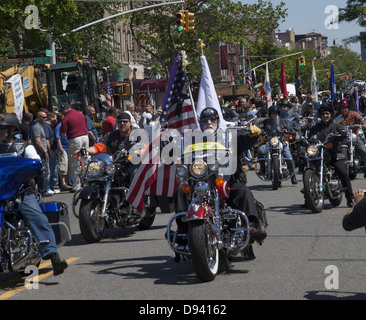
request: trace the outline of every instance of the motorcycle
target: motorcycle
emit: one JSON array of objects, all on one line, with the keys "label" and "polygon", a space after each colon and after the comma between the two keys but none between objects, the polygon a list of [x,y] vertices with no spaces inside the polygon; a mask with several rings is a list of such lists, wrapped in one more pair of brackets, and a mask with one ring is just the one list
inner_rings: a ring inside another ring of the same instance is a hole
[{"label": "motorcycle", "polygon": [[[23,274],[28,266],[39,266],[42,258],[39,249],[40,246],[47,245],[50,241],[37,241],[31,231],[27,223],[21,215],[19,209],[21,202],[21,194],[25,192],[24,184],[36,177],[40,174],[42,169],[39,161],[37,160],[18,157],[16,153],[5,153],[0,155],[0,241],[0,272],[5,272],[9,271]],[[66,241],[71,239],[70,229],[68,217],[67,206],[61,203],[40,203],[40,207],[50,222],[52,228],[55,233],[56,243],[60,245]],[[61,217],[65,218],[61,223]]]},{"label": "motorcycle", "polygon": [[[127,150],[122,149],[114,154],[113,157],[105,153],[100,153],[92,158],[84,147],[76,156],[80,158],[80,165],[75,169],[75,173],[79,175],[86,185],[74,194],[72,205],[73,213],[79,220],[79,224],[82,235],[86,241],[90,243],[99,242],[102,238],[106,228],[124,227],[136,225],[138,229],[143,230],[150,228],[154,221],[156,213],[157,201],[154,196],[145,196],[145,204],[143,213],[141,214],[126,201],[126,196],[128,192],[130,183],[127,171],[131,166],[130,156]],[[80,200],[79,214],[76,213],[76,206]]]},{"label": "motorcycle", "polygon": [[307,165],[303,179],[305,200],[307,205],[313,213],[320,213],[323,209],[325,200],[328,199],[333,206],[339,206],[342,201],[343,188],[340,180],[337,176],[334,168],[329,163],[331,155],[324,150],[332,148],[332,140],[341,136],[330,133],[326,138],[324,142],[315,139],[312,144],[305,138],[303,138],[307,145],[306,155]]},{"label": "motorcycle", "polygon": [[[234,209],[226,204],[230,193],[229,185],[221,171],[222,160],[230,156],[227,142],[229,138],[229,129],[226,133],[226,147],[217,142],[213,144],[197,143],[182,150],[181,164],[177,164],[176,175],[179,182],[180,191],[186,195],[189,203],[187,211],[177,213],[171,217],[168,223],[166,236],[169,246],[176,254],[176,262],[182,257],[191,259],[196,274],[204,283],[215,279],[216,275],[228,269],[230,257],[235,256],[240,253],[245,257],[253,254],[250,241],[250,227],[248,219],[244,212]],[[181,223],[188,224],[187,233],[178,230],[173,230],[179,219]],[[263,208],[261,221],[265,221],[265,213]]]},{"label": "motorcycle", "polygon": [[[262,157],[258,157],[255,169],[257,176],[264,181],[272,181],[272,189],[277,191],[282,181],[285,181],[291,178],[293,174],[288,170],[288,163],[291,161],[294,169],[294,163],[293,159],[284,157],[283,154],[284,143],[288,144],[289,141],[294,140],[295,137],[293,133],[286,130],[283,130],[279,118],[271,120],[270,130],[263,139],[265,143],[265,155]],[[265,167],[264,172],[260,168],[260,163],[264,163]]]},{"label": "motorcycle", "polygon": [[354,180],[356,177],[359,169],[361,165],[361,161],[355,150],[355,144],[357,140],[357,136],[354,132],[353,134],[352,128],[360,128],[360,126],[362,131],[362,126],[358,125],[351,125],[349,126],[344,126],[344,127],[348,134],[348,138],[346,142],[347,143],[342,144],[341,147],[341,152],[345,155],[346,159],[345,163],[347,167],[348,173],[350,180]]}]

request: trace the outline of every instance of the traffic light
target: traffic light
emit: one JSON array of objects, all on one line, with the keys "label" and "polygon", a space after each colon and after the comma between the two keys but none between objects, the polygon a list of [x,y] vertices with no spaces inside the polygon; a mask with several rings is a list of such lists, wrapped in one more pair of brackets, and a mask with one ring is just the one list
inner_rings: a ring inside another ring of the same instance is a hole
[{"label": "traffic light", "polygon": [[330,78],[330,73],[328,72],[326,72],[326,76],[329,80]]},{"label": "traffic light", "polygon": [[185,10],[179,10],[181,11],[177,12],[176,17],[177,31],[180,32],[184,31],[185,27],[185,20],[186,22],[185,14]]},{"label": "traffic light", "polygon": [[116,84],[113,88],[113,95],[121,96],[130,95],[130,85],[127,83],[118,83],[120,84]]},{"label": "traffic light", "polygon": [[300,56],[299,59],[299,66],[305,66],[305,57],[304,56]]},{"label": "traffic light", "polygon": [[190,13],[190,12],[186,10],[185,15],[185,26],[184,31],[187,32],[193,32],[195,28],[194,25],[195,21],[194,20],[194,13]]}]

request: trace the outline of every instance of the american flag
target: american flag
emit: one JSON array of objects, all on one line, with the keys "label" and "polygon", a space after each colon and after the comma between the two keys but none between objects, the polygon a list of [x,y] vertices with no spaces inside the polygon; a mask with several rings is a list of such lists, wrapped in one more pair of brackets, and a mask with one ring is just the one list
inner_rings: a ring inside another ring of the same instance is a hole
[{"label": "american flag", "polygon": [[111,109],[109,108],[113,107],[113,102],[114,102],[112,89],[110,83],[108,74],[106,71],[107,87],[107,95],[106,99],[107,109]]},{"label": "american flag", "polygon": [[247,61],[248,61],[248,65],[247,80],[247,84],[250,86],[252,86],[252,81],[251,70],[251,66],[249,58]]},{"label": "american flag", "polygon": [[[165,164],[160,161],[160,146],[161,134],[154,134],[148,150],[145,152],[129,189],[126,200],[141,212],[144,206],[143,199],[145,194],[173,197],[178,185],[175,176],[176,164]],[[194,108],[189,89],[189,81],[187,75],[180,64],[177,69],[173,65],[172,69],[177,71],[170,75],[175,80],[169,83],[164,101],[166,101],[162,108],[162,114],[160,120],[161,123],[168,123],[168,128],[177,130],[182,133],[186,129],[193,129],[197,128]]]},{"label": "american flag", "polygon": [[173,84],[169,90],[169,94],[165,104],[162,108],[162,114],[160,118],[160,123],[168,123],[168,128],[172,129],[176,129],[182,133],[184,129],[193,129],[197,128],[195,111],[193,109],[193,104],[191,100],[189,89],[189,81],[188,77],[182,67],[180,66],[177,71]]}]

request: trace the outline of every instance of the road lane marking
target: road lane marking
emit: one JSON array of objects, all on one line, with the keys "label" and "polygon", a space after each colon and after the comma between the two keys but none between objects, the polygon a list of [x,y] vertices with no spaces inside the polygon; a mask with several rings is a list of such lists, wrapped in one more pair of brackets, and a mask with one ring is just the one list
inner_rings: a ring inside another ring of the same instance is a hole
[{"label": "road lane marking", "polygon": [[[25,284],[13,289],[12,289],[5,293],[1,295],[0,296],[0,300],[6,300],[27,288]],[[41,274],[38,275],[38,282],[54,273],[52,269],[51,271]],[[38,270],[41,270],[51,265],[51,261],[43,263],[39,266]],[[69,265],[79,259],[79,257],[72,257],[74,258],[70,258],[66,261]],[[15,281],[10,281],[5,285],[8,286],[15,283]],[[15,279],[18,281],[22,279],[24,279],[28,276],[24,276],[20,278]],[[2,286],[3,289],[6,286]]]}]

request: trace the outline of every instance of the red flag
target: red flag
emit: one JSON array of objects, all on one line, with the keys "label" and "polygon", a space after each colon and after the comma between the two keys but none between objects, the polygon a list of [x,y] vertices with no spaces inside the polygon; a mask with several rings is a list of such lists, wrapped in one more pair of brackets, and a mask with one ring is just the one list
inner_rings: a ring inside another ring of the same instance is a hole
[{"label": "red flag", "polygon": [[286,76],[284,63],[284,59],[282,56],[282,63],[280,79],[280,84],[281,92],[283,96],[284,99],[287,99],[288,97],[286,83]]}]

